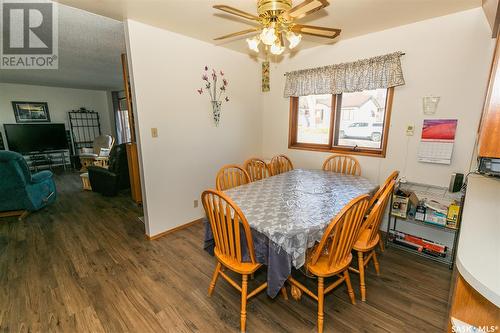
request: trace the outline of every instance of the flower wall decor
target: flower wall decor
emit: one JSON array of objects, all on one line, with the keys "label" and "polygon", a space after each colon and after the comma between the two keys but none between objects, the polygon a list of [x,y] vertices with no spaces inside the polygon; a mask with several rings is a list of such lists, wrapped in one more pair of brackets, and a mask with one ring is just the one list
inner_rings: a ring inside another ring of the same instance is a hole
[{"label": "flower wall decor", "polygon": [[229,98],[226,91],[228,84],[228,80],[224,77],[224,73],[221,69],[218,74],[214,68],[210,73],[208,66],[204,66],[204,72],[202,75],[202,79],[206,87],[196,90],[201,96],[204,92],[208,92],[212,106],[213,118],[215,125],[218,126],[220,121],[221,115],[221,108],[223,101],[229,102]]}]

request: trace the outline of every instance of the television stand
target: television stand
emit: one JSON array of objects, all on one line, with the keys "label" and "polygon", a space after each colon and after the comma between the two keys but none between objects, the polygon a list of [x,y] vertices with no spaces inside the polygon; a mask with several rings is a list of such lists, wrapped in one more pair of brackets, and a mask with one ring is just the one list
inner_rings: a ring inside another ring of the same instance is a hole
[{"label": "television stand", "polygon": [[24,153],[23,155],[30,169],[35,172],[41,169],[52,169],[54,167],[62,166],[65,171],[67,166],[71,166],[70,157],[70,153],[68,149],[61,150],[53,150],[49,151],[37,152]]}]

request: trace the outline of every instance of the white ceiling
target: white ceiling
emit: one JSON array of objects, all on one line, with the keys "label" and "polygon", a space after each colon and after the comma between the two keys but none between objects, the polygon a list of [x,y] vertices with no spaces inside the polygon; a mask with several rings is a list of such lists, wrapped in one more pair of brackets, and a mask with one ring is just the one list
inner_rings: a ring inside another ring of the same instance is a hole
[{"label": "white ceiling", "polygon": [[0,82],[53,86],[72,88],[107,90],[123,90],[123,85],[120,54],[125,52],[125,41],[123,23],[119,21],[70,7],[62,5],[58,7],[59,19],[58,23],[59,37],[59,70],[27,70],[23,69],[11,70],[0,70]]},{"label": "white ceiling", "polygon": [[[250,53],[244,40],[246,36],[225,41],[214,43],[213,38],[250,27],[247,21],[219,12],[211,7],[215,4],[225,4],[256,14],[256,0],[91,0],[58,0],[63,5],[59,6],[59,70],[0,70],[0,82],[4,82],[93,89],[123,89],[120,56],[125,50],[125,40],[122,21],[129,18],[241,52]],[[302,23],[339,28],[343,31],[337,40],[350,38],[361,35],[481,6],[481,0],[330,0],[330,6],[301,20]],[[332,42],[325,39],[305,36],[297,50]],[[302,2],[294,0],[294,4]]]},{"label": "white ceiling", "polygon": [[[226,4],[251,13],[256,13],[257,0],[113,0],[58,0],[60,2],[119,20],[129,18],[208,42],[214,43],[213,38],[233,32],[243,30],[252,26],[244,20],[219,12],[211,7],[215,4]],[[481,0],[331,0],[328,7],[299,21],[304,23],[339,28],[343,29],[340,38],[345,39],[398,26],[481,6]],[[215,44],[242,52],[249,53],[244,40],[246,35],[229,41],[219,41]],[[332,41],[306,36],[299,47],[305,48],[327,43]],[[301,0],[294,0],[293,4],[299,4]]]}]

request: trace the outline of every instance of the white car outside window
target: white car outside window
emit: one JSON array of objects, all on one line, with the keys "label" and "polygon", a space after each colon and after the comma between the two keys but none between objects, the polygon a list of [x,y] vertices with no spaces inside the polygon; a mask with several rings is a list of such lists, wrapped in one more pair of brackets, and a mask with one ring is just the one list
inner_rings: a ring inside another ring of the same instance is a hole
[{"label": "white car outside window", "polygon": [[379,122],[377,123],[359,122],[355,122],[340,130],[340,138],[363,138],[368,139],[372,141],[378,142],[381,140],[382,136],[383,123]]}]

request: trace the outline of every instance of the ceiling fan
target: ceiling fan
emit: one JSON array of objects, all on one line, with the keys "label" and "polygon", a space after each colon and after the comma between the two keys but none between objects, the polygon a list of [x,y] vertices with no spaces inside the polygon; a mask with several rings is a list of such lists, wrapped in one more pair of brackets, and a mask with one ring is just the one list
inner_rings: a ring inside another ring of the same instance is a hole
[{"label": "ceiling fan", "polygon": [[220,40],[248,34],[258,32],[254,37],[246,39],[249,48],[258,53],[260,43],[264,44],[265,50],[270,52],[275,55],[281,55],[285,49],[284,40],[283,35],[288,41],[288,46],[291,50],[298,45],[302,38],[302,34],[333,39],[339,35],[341,31],[340,29],[300,24],[295,21],[330,5],[327,0],[306,0],[292,8],[292,0],[258,0],[257,9],[257,15],[251,14],[233,7],[222,5],[214,5],[213,8],[258,23],[258,27],[248,29],[216,38],[213,40]]}]

